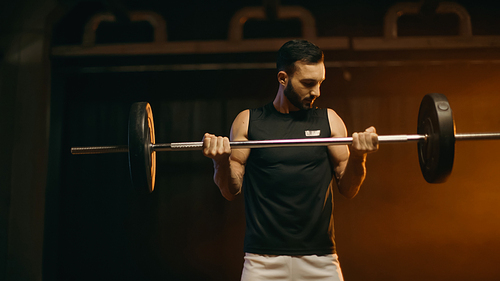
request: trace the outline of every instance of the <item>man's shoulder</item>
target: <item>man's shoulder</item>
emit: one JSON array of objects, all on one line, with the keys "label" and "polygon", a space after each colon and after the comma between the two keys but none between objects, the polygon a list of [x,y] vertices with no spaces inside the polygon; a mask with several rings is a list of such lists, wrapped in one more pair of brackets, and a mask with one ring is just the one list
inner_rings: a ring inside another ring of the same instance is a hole
[{"label": "man's shoulder", "polygon": [[248,113],[251,119],[259,119],[271,114],[276,111],[272,103],[268,103],[264,105],[256,108],[248,109]]},{"label": "man's shoulder", "polygon": [[235,121],[239,119],[248,119],[248,118],[250,114],[250,109],[246,109],[242,111],[238,113],[238,114],[235,119]]},{"label": "man's shoulder", "polygon": [[332,109],[328,107],[327,111],[327,115],[329,124],[331,129],[332,137],[342,137],[346,136],[346,128],[344,123],[340,116]]},{"label": "man's shoulder", "polygon": [[315,116],[322,118],[327,118],[327,117],[330,113],[328,112],[333,111],[333,110],[329,108],[325,108],[315,107],[308,110],[309,114]]}]

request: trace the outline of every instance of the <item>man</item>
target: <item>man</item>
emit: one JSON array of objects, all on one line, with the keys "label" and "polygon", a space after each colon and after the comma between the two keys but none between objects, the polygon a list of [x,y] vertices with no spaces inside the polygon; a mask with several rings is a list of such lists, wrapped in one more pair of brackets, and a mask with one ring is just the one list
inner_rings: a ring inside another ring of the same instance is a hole
[{"label": "man", "polygon": [[[228,138],[206,134],[203,139],[203,154],[213,160],[215,170],[214,180],[226,200],[233,200],[243,189],[245,202],[246,228],[244,248],[246,257],[241,280],[343,280],[335,248],[333,224],[333,179],[335,179],[340,193],[348,198],[353,198],[358,192],[366,174],[365,163],[367,154],[378,150],[378,140],[374,126],[354,135],[350,149],[347,145],[244,149],[231,149]],[[321,137],[345,137],[347,133],[343,120],[331,109],[318,109],[313,107],[315,99],[320,96],[320,86],[325,79],[324,54],[318,47],[306,40],[294,40],[286,43],[279,49],[277,63],[279,89],[273,102],[260,108],[242,111],[234,120],[230,137],[232,141]]]}]

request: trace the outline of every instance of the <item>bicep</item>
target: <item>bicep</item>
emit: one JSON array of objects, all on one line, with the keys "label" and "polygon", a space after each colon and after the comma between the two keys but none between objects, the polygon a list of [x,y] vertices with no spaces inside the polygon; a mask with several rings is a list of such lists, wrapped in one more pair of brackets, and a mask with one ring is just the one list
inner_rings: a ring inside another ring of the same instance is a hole
[{"label": "bicep", "polygon": [[[233,122],[231,130],[230,139],[232,141],[248,141],[248,135],[249,113],[249,109],[244,111],[240,112]],[[242,176],[244,173],[244,169],[245,165],[250,153],[250,149],[246,148],[247,149],[232,149],[231,152],[230,159],[232,168]]]},{"label": "bicep", "polygon": [[[328,146],[329,156],[333,163],[333,167],[337,180],[341,178],[347,165],[349,157],[349,149],[347,145],[334,145]],[[344,123],[342,120],[332,109],[328,109],[328,117],[330,128],[331,133],[331,137],[347,137],[347,131]]]}]

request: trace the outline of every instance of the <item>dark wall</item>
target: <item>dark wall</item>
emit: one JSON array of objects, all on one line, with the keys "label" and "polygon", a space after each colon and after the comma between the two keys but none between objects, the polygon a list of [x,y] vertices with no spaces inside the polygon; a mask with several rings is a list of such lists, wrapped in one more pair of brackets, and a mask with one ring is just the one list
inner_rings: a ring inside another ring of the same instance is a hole
[{"label": "dark wall", "polygon": [[50,14],[56,7],[55,1],[1,1],[0,8],[0,129],[0,272],[0,280],[41,280],[45,200],[45,191],[47,175],[48,138],[50,101],[49,71],[47,31],[46,25],[50,18]]},{"label": "dark wall", "polygon": [[[130,105],[135,101],[149,101],[153,109],[157,142],[200,141],[205,131],[227,136],[232,120],[238,112],[250,106],[254,107],[271,100],[273,95],[267,88],[277,88],[273,81],[274,71],[250,71],[228,71],[141,73],[78,74],[69,78],[64,91],[63,138],[61,152],[61,177],[58,224],[56,231],[59,239],[52,250],[59,258],[57,270],[63,280],[78,280],[118,278],[125,280],[234,280],[240,275],[244,222],[242,201],[226,202],[212,181],[212,163],[198,152],[158,153],[156,190],[150,195],[134,192],[129,176],[127,154],[75,156],[69,154],[71,146],[127,143],[127,124]],[[221,94],[221,88],[232,89],[231,94]],[[249,83],[252,79],[270,82],[261,84]],[[245,80],[243,89],[239,87],[241,80]],[[198,83],[191,83],[194,76]]]}]

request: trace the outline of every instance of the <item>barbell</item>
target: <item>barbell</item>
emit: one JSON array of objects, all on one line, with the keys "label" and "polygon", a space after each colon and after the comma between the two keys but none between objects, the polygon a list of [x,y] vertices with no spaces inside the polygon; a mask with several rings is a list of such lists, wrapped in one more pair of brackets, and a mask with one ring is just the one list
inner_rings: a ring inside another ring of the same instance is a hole
[{"label": "barbell", "polygon": [[[421,171],[427,183],[441,183],[446,181],[452,171],[454,159],[455,141],[460,140],[475,140],[500,139],[500,133],[485,133],[455,134],[455,127],[452,110],[445,95],[436,93],[425,95],[421,102],[418,115],[417,134],[411,135],[378,135],[378,143],[417,142],[418,155]],[[130,174],[134,187],[141,192],[152,192],[155,186],[156,166],[156,152],[167,151],[183,151],[202,150],[203,142],[156,143],[152,110],[150,104],[146,102],[133,103],[130,111],[128,129],[128,145],[84,147],[71,147],[71,154],[92,154],[128,152]],[[314,138],[266,140],[230,141],[231,149],[312,146],[348,145],[352,143],[352,137],[342,137],[338,138]]]}]

